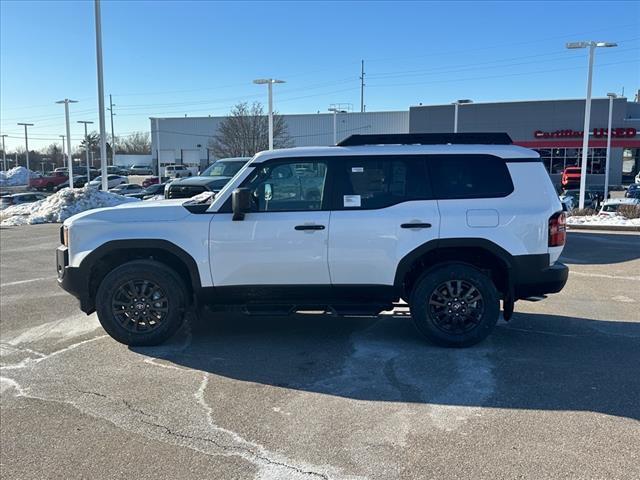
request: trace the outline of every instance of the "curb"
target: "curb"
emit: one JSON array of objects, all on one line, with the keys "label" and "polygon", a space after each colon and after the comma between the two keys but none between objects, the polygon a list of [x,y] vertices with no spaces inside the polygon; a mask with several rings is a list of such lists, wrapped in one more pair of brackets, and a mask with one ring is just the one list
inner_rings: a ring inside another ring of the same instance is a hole
[{"label": "curb", "polygon": [[613,231],[636,232],[640,232],[640,226],[633,226],[611,225],[599,225],[579,224],[577,225],[567,225],[568,231],[575,230],[586,230],[609,231]]}]

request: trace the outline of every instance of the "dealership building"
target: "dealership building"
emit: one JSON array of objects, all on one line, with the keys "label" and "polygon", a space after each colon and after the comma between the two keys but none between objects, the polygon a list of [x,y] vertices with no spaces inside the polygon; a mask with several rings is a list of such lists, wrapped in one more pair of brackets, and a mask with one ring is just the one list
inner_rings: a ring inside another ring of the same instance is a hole
[{"label": "dealership building", "polygon": [[[583,138],[585,99],[555,100],[482,103],[463,103],[458,106],[458,132],[507,132],[516,144],[538,151],[555,184],[559,184],[563,168],[580,164]],[[640,103],[629,101],[625,98],[616,98],[613,102],[610,183],[616,185],[631,183],[640,168]],[[592,185],[604,185],[609,103],[609,98],[592,99],[587,170],[587,184]],[[452,132],[455,116],[455,105],[449,104],[410,107],[410,133]]]},{"label": "dealership building", "polygon": [[[559,184],[561,172],[568,166],[580,165],[585,103],[584,99],[570,99],[461,104],[458,108],[458,132],[507,132],[516,144],[537,150],[554,183]],[[159,156],[161,165],[180,163],[200,169],[216,160],[209,147],[225,117],[178,117],[151,119],[152,156],[155,162]],[[337,113],[335,119],[337,141],[353,134],[452,132],[454,125],[454,104],[413,106],[407,111]],[[613,102],[610,185],[630,184],[640,168],[640,103],[617,97]],[[587,172],[588,185],[602,185],[604,180],[609,102],[609,98],[595,98],[592,102]],[[283,115],[293,146],[321,146],[334,144],[334,116],[330,113]]]},{"label": "dealership building", "polygon": [[[153,161],[160,157],[161,165],[176,163],[201,168],[216,160],[210,147],[221,123],[227,117],[219,116],[217,117],[196,117],[150,118],[150,126]],[[353,112],[335,113],[336,140],[339,141],[352,134],[409,133],[409,111],[388,111],[386,112]],[[283,115],[292,144],[297,147],[330,145],[334,144],[334,113],[317,113],[315,114],[287,114]]]}]

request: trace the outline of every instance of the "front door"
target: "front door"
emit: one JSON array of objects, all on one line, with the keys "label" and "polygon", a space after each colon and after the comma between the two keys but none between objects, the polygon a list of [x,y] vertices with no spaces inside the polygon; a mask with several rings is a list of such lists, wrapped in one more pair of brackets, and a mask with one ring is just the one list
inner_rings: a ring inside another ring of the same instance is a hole
[{"label": "front door", "polygon": [[233,222],[231,213],[216,213],[210,225],[210,263],[214,286],[279,285],[329,285],[330,281],[327,257],[330,213],[325,188],[328,167],[326,161],[301,158],[290,158],[279,160],[271,160],[257,167],[241,186],[252,190],[253,210],[246,214],[244,220]]}]

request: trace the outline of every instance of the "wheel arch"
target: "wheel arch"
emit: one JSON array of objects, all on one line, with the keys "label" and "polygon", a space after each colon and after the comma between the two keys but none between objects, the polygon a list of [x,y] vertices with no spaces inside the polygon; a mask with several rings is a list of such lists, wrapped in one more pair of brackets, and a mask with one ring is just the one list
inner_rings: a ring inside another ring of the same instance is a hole
[{"label": "wheel arch", "polygon": [[444,263],[453,262],[468,264],[487,272],[501,294],[505,297],[512,296],[512,266],[511,255],[501,247],[487,239],[479,238],[456,238],[452,239],[444,239],[432,240],[416,248],[403,257],[398,264],[394,280],[394,287],[406,300],[417,280],[423,273]]},{"label": "wheel arch", "polygon": [[174,270],[181,277],[189,294],[193,298],[195,292],[201,288],[201,283],[197,264],[191,255],[177,245],[167,240],[151,239],[132,239],[130,240],[115,240],[107,242],[94,250],[82,261],[81,268],[86,280],[91,310],[95,309],[94,303],[97,290],[101,282],[108,273],[118,266],[133,260],[142,259],[151,259],[166,265]]}]

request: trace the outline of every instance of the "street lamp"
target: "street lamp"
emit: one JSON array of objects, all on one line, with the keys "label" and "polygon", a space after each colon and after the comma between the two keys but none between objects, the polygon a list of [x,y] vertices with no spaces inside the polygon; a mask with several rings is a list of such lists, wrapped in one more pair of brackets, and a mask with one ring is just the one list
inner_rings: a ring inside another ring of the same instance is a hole
[{"label": "street lamp", "polygon": [[469,99],[461,99],[454,102],[453,101],[454,109],[454,126],[453,133],[457,133],[458,131],[458,110],[460,105],[473,103],[473,101]]},{"label": "street lamp", "polygon": [[102,39],[101,28],[101,11],[100,0],[95,0],[94,5],[96,40],[96,60],[97,74],[98,96],[98,112],[100,139],[101,167],[102,189],[108,191],[107,168],[106,131],[105,126],[104,84],[103,71]]},{"label": "street lamp", "polygon": [[[19,123],[16,125],[19,125],[24,126],[25,138],[26,160],[26,169],[30,171],[29,161],[29,157],[28,140],[27,127],[35,125],[31,123]],[[30,180],[29,180],[28,185],[30,184]],[[30,179],[30,172],[29,174],[29,179]]]},{"label": "street lamp", "polygon": [[328,110],[329,112],[333,112],[333,144],[337,146],[337,114],[340,113],[347,113],[347,110],[341,107],[340,104],[333,104],[329,106]]},{"label": "street lamp", "polygon": [[65,147],[65,140],[66,136],[64,135],[59,135],[59,136],[62,140],[62,151],[63,163],[63,167],[66,167]]},{"label": "street lamp", "polygon": [[269,150],[273,150],[273,88],[273,84],[278,84],[285,83],[285,81],[276,79],[268,78],[270,79],[257,79],[252,82],[255,84],[268,84],[268,114],[269,136]]},{"label": "street lamp", "polygon": [[68,99],[58,101],[54,103],[59,104],[65,104],[66,133],[67,141],[68,168],[68,177],[70,181],[71,186],[73,182],[73,161],[71,155],[70,125],[69,120],[69,103],[78,103],[77,101]]},{"label": "street lamp", "polygon": [[[91,181],[90,175],[89,152],[89,145],[87,133],[87,125],[89,124],[93,124],[93,122],[91,121],[79,121],[76,123],[84,124],[85,152],[86,154],[87,178],[87,182]],[[70,183],[71,189],[74,186]]]},{"label": "street lamp", "polygon": [[585,107],[585,113],[583,135],[581,166],[581,174],[579,200],[579,208],[583,210],[585,197],[587,164],[589,132],[591,100],[592,77],[595,49],[599,47],[604,48],[616,47],[617,43],[605,42],[597,42],[591,41],[589,42],[571,42],[566,44],[566,49],[576,49],[589,48],[589,57],[587,85],[587,91]]},{"label": "street lamp", "polygon": [[6,151],[5,144],[5,137],[8,135],[4,134],[2,136],[1,134],[2,140],[3,160],[3,169],[6,173],[7,169]]},{"label": "street lamp", "polygon": [[612,135],[612,120],[613,106],[614,100],[618,96],[614,93],[606,93],[609,98],[609,112],[608,117],[607,140],[606,155],[605,172],[604,195],[603,200],[606,201],[608,197],[610,160],[611,143]]}]

